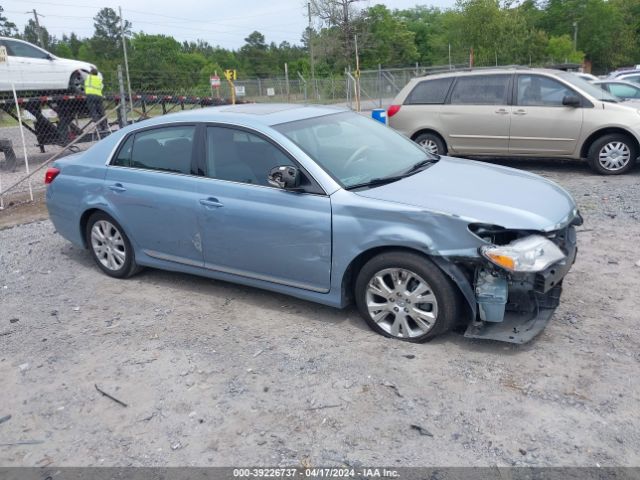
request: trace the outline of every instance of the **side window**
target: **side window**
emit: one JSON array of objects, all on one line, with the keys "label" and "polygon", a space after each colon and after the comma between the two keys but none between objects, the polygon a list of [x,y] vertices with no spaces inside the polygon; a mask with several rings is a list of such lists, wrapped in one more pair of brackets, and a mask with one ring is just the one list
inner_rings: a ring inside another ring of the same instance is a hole
[{"label": "side window", "polygon": [[223,127],[207,127],[206,139],[207,147],[206,161],[208,177],[223,180],[260,185],[269,186],[267,177],[271,169],[277,166],[295,164],[282,151],[271,143],[258,136],[246,131]]},{"label": "side window", "polygon": [[404,104],[443,104],[453,79],[452,77],[449,78],[442,78],[423,81],[417,84],[408,96]]},{"label": "side window", "polygon": [[576,96],[575,92],[560,82],[551,78],[537,75],[519,75],[517,83],[517,105],[522,106],[534,106],[563,107],[562,101],[565,96]]},{"label": "side window", "polygon": [[640,83],[640,75],[631,75],[629,76],[625,76],[623,79],[626,81],[637,83]]},{"label": "side window", "polygon": [[174,127],[164,127],[136,133],[133,143],[130,163],[131,167],[187,174],[192,174],[191,163],[195,132],[195,126],[176,126]]},{"label": "side window", "polygon": [[628,85],[620,84],[610,84],[608,85],[610,93],[621,98],[639,98],[640,90]]},{"label": "side window", "polygon": [[25,57],[29,58],[46,59],[49,55],[45,52],[28,44],[21,42],[9,40],[4,41],[8,49],[10,56]]},{"label": "side window", "polygon": [[450,103],[452,104],[475,105],[503,105],[507,103],[508,91],[509,82],[511,75],[472,75],[458,77],[452,93]]},{"label": "side window", "polygon": [[116,155],[112,160],[111,165],[121,166],[125,166],[129,167],[131,162],[131,155],[134,138],[134,135],[130,135],[127,139],[121,146]]}]

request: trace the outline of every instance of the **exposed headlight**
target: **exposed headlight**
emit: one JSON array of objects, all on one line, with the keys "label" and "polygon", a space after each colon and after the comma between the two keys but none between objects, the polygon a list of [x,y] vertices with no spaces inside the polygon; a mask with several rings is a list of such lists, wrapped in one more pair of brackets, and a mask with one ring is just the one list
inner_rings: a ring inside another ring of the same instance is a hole
[{"label": "exposed headlight", "polygon": [[481,247],[480,252],[485,258],[494,264],[510,271],[517,272],[538,272],[544,270],[551,265],[565,258],[564,254],[551,240],[539,235],[532,235],[513,241],[505,246],[498,246],[494,245]]}]

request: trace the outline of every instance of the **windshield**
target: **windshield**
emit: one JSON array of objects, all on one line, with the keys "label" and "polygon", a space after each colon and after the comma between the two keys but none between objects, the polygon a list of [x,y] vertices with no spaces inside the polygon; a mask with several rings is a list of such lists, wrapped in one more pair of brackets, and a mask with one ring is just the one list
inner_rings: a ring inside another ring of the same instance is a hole
[{"label": "windshield", "polygon": [[355,113],[345,112],[277,125],[274,128],[286,136],[303,150],[345,188],[366,183],[378,179],[400,175],[421,161],[436,158],[405,137],[380,123]]},{"label": "windshield", "polygon": [[608,102],[613,102],[617,103],[621,100],[598,86],[594,85],[575,74],[570,72],[558,72],[558,76],[573,85],[577,87],[598,100]]}]

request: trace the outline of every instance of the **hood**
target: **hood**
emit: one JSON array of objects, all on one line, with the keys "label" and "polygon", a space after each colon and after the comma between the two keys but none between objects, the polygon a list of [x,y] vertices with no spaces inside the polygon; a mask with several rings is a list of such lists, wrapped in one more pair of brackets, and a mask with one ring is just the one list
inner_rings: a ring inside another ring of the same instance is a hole
[{"label": "hood", "polygon": [[55,62],[60,66],[66,66],[76,70],[79,69],[89,71],[93,65],[91,63],[77,60],[56,57]]},{"label": "hood", "polygon": [[574,200],[562,187],[537,175],[510,168],[470,160],[442,157],[439,162],[419,173],[392,183],[354,193],[368,198],[405,204],[435,212],[463,218],[468,221],[498,225],[506,228],[545,231],[555,230],[572,220],[577,213]]}]

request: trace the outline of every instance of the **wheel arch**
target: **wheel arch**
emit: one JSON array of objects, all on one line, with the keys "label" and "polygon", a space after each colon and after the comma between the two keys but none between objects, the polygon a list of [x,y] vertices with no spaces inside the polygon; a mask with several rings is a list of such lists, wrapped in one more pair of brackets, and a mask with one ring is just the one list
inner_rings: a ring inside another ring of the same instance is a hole
[{"label": "wheel arch", "polygon": [[434,135],[438,137],[442,142],[445,147],[445,149],[448,153],[449,148],[448,144],[445,139],[443,135],[441,134],[436,130],[432,128],[421,128],[421,129],[412,134],[410,138],[414,142],[418,136],[425,133],[429,133]]},{"label": "wheel arch", "polygon": [[477,307],[471,284],[461,269],[447,258],[435,255],[430,255],[420,250],[403,246],[379,246],[368,249],[360,253],[350,262],[343,275],[342,280],[342,294],[346,304],[353,301],[353,295],[356,279],[361,269],[369,260],[382,253],[397,252],[411,253],[422,257],[431,261],[454,283],[465,300],[463,303],[465,314],[470,321],[475,320]]},{"label": "wheel arch", "polygon": [[621,127],[607,127],[598,130],[590,134],[585,141],[584,141],[580,151],[580,158],[587,158],[590,149],[593,143],[603,136],[611,134],[621,134],[629,137],[634,144],[637,152],[640,152],[640,143],[635,135],[629,131]]},{"label": "wheel arch", "polygon": [[102,209],[96,208],[89,208],[81,214],[79,229],[80,227],[80,233],[84,248],[88,248],[88,243],[87,234],[86,230],[89,218],[95,213],[100,212],[111,216],[109,213]]}]

